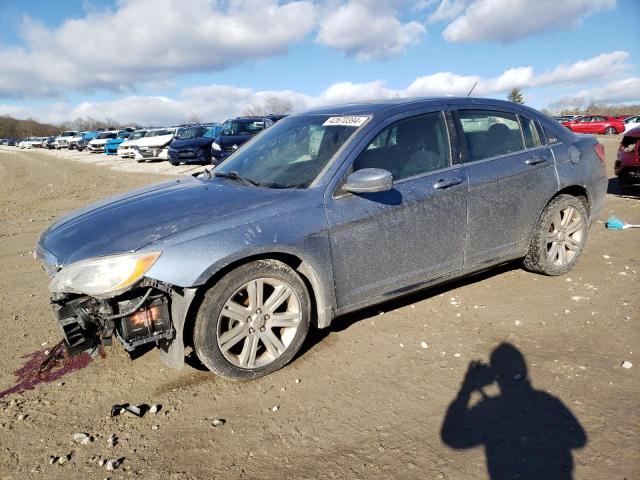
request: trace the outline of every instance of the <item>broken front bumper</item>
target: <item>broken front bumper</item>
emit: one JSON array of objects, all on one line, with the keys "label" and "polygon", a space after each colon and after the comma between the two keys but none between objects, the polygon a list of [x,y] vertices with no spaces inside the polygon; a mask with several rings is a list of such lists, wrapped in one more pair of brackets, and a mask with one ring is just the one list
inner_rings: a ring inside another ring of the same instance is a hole
[{"label": "broken front bumper", "polygon": [[64,337],[65,344],[71,356],[87,351],[92,354],[101,345],[111,345],[114,335],[131,355],[135,355],[138,348],[145,345],[155,344],[160,350],[161,359],[170,367],[180,369],[184,364],[184,349],[183,332],[188,312],[197,290],[193,288],[173,289],[166,285],[153,280],[145,279],[136,289],[111,299],[99,299],[87,296],[70,296],[63,294],[55,294],[51,301]]},{"label": "broken front bumper", "polygon": [[170,313],[170,296],[166,293],[149,286],[109,300],[102,300],[86,296],[71,298],[67,296],[53,300],[54,309],[63,333],[66,346],[71,355],[93,350],[100,345],[110,345],[114,336],[121,342],[125,349],[131,352],[140,346],[152,342],[171,341],[175,336]]}]

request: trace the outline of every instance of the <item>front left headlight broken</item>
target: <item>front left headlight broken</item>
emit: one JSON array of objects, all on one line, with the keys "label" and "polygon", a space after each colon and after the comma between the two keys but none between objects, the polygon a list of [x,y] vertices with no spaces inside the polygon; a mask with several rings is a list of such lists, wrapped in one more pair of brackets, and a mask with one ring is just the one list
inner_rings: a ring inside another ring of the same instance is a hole
[{"label": "front left headlight broken", "polygon": [[139,281],[158,259],[161,255],[161,251],[151,251],[94,258],[80,261],[72,264],[64,268],[57,273],[50,284],[50,290],[55,293],[73,293],[94,296],[116,295],[128,289]]}]

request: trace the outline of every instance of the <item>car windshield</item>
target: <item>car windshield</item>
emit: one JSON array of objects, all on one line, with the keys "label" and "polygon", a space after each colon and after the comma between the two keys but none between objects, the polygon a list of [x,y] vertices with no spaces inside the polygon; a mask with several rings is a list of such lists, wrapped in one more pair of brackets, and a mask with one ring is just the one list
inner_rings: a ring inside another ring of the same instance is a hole
[{"label": "car windshield", "polygon": [[207,129],[207,127],[201,126],[197,126],[195,127],[189,127],[181,129],[177,134],[176,138],[181,140],[184,139],[190,139],[199,138],[203,136]]},{"label": "car windshield", "polygon": [[236,119],[225,123],[225,126],[222,135],[253,135],[264,129],[267,125],[265,120],[259,119]]},{"label": "car windshield", "polygon": [[107,139],[116,138],[117,134],[116,132],[104,132],[97,135],[96,139]]},{"label": "car windshield", "polygon": [[128,138],[128,140],[133,140],[141,138],[145,136],[146,136],[147,132],[145,131],[135,131],[137,132],[133,132]]},{"label": "car windshield", "polygon": [[75,135],[77,133],[73,131],[67,131],[63,133],[62,132],[61,137],[70,137]]},{"label": "car windshield", "polygon": [[337,151],[346,143],[356,130],[368,120],[367,116],[351,117],[339,117],[327,115],[299,115],[285,118],[274,125],[232,155],[213,171],[217,174],[233,173],[251,181],[274,188],[307,188],[331,160]]},{"label": "car windshield", "polygon": [[216,138],[219,134],[221,130],[222,127],[220,125],[216,125],[208,128],[204,134],[202,136],[205,138]]},{"label": "car windshield", "polygon": [[157,130],[152,130],[147,132],[146,137],[150,137],[167,135],[171,135],[175,133],[175,130],[171,129],[161,129]]}]

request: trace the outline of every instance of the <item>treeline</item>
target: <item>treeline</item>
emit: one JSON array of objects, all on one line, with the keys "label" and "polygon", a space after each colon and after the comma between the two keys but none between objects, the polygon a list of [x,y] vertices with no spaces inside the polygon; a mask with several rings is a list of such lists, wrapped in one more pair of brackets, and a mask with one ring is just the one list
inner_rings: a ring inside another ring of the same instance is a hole
[{"label": "treeline", "polygon": [[19,138],[31,136],[50,136],[58,134],[61,130],[60,126],[53,125],[39,122],[33,119],[20,120],[7,116],[0,116],[0,138]]},{"label": "treeline", "polygon": [[552,115],[588,115],[599,114],[612,116],[627,115],[635,115],[640,114],[640,105],[636,104],[623,105],[617,104],[605,104],[607,103],[584,99],[566,98],[550,103],[547,108],[541,110],[545,113]]},{"label": "treeline", "polygon": [[0,116],[0,138],[21,138],[33,136],[41,137],[57,135],[66,130],[85,131],[103,129],[118,129],[127,126],[136,126],[134,125],[123,125],[119,122],[111,119],[99,120],[90,117],[80,118],[57,125],[50,124],[39,122],[33,119],[22,120],[7,116]]}]

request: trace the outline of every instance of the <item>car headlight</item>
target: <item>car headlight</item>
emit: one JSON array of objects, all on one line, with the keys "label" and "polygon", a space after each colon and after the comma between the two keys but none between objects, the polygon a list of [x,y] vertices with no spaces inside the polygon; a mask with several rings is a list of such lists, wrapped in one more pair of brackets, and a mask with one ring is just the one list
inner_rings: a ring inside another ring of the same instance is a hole
[{"label": "car headlight", "polygon": [[220,151],[222,150],[220,145],[216,142],[213,142],[212,145],[212,150]]},{"label": "car headlight", "polygon": [[93,296],[112,295],[125,291],[141,279],[162,254],[158,251],[154,251],[101,257],[84,260],[71,264],[58,272],[53,279],[49,287],[52,292],[59,293],[78,293]]}]

